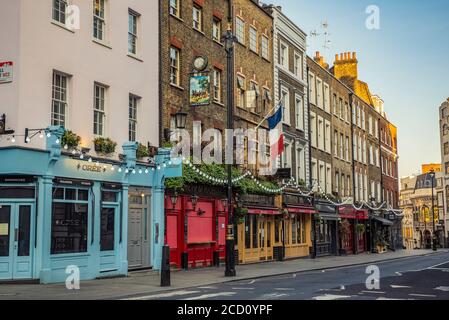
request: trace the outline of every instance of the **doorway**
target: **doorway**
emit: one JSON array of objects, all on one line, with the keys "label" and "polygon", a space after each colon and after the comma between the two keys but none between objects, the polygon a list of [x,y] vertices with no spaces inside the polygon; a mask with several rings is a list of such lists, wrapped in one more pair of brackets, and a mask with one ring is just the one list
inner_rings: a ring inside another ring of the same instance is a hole
[{"label": "doorway", "polygon": [[149,268],[152,266],[151,261],[151,232],[150,225],[151,220],[150,205],[150,197],[149,193],[143,192],[130,192],[128,214],[128,261],[129,269],[132,270]]},{"label": "doorway", "polygon": [[0,203],[0,279],[5,280],[13,280],[32,279],[33,264],[34,232],[34,204],[28,203]]}]

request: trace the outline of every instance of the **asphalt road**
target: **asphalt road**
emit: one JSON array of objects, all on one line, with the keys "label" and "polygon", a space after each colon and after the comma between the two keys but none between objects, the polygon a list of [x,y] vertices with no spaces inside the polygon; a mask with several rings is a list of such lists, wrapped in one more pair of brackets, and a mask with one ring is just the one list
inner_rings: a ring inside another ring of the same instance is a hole
[{"label": "asphalt road", "polygon": [[[130,298],[140,300],[278,300],[426,300],[449,300],[449,253],[440,253],[438,254],[407,258],[379,263],[370,270],[379,270],[379,277],[367,272],[367,266],[357,266],[302,273],[220,284],[203,287],[198,287]],[[369,288],[366,284],[368,279]]]}]

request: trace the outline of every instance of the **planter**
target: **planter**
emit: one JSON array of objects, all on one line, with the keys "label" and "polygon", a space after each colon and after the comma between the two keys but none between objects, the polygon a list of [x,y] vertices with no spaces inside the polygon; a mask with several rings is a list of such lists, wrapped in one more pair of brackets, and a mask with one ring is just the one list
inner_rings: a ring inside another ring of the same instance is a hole
[{"label": "planter", "polygon": [[377,245],[377,251],[380,255],[381,254],[386,252],[386,247],[382,245]]},{"label": "planter", "polygon": [[117,145],[117,143],[113,141],[109,138],[97,137],[94,141],[94,146],[95,150],[97,153],[101,153],[106,155],[114,153]]}]

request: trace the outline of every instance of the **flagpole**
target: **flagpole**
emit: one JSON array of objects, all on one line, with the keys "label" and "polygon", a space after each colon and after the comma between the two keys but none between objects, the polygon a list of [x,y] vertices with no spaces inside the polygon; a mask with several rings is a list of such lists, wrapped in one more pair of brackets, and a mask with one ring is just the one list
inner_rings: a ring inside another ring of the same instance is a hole
[{"label": "flagpole", "polygon": [[278,107],[282,107],[281,100],[285,97],[286,93],[284,93],[280,101],[271,109],[263,119],[255,128],[256,131],[260,128],[265,121],[270,117],[271,113],[277,109]]}]

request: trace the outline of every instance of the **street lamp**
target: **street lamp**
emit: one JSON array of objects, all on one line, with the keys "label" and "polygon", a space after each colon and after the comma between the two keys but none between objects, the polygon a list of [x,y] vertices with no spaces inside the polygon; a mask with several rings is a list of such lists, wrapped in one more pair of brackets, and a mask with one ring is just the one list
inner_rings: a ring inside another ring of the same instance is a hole
[{"label": "street lamp", "polygon": [[173,211],[176,207],[177,201],[178,199],[178,195],[176,191],[175,193],[174,193],[170,195],[170,200],[171,200]]},{"label": "street lamp", "polygon": [[[186,127],[187,118],[188,114],[185,112],[181,111],[179,112],[178,112],[174,115],[175,119],[175,126],[177,130],[184,130]],[[165,129],[164,132],[164,136],[165,140],[169,141],[171,138],[171,136],[175,133],[173,130],[169,129]]]},{"label": "street lamp", "polygon": [[433,234],[432,245],[433,251],[437,251],[436,234],[435,214],[434,197],[434,192],[435,182],[434,184],[435,178],[435,171],[432,169],[429,174],[431,179],[432,195],[432,206],[431,213],[432,211],[433,229]]},{"label": "street lamp", "polygon": [[[233,33],[233,15],[232,0],[228,0],[228,25],[224,40],[225,44],[224,46],[227,57],[227,129],[232,130],[234,129],[234,45],[236,38]],[[233,216],[233,207],[232,174],[232,164],[227,164],[227,202],[228,210],[227,214],[228,216],[226,242],[226,260],[225,277],[236,277],[234,250],[235,250]]]}]

